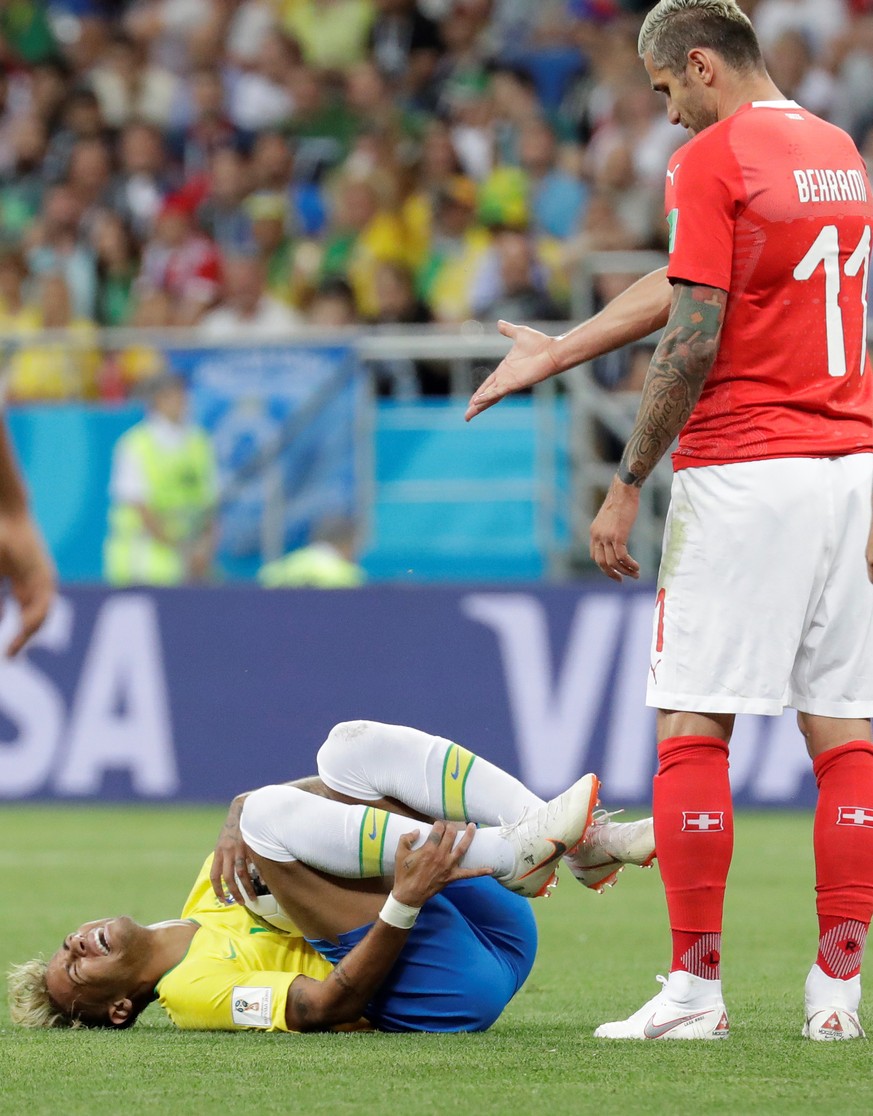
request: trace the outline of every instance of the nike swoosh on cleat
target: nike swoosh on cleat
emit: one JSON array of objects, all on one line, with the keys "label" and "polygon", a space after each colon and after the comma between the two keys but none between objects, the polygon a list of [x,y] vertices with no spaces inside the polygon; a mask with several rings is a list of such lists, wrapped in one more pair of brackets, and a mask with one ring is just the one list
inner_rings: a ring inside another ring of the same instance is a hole
[{"label": "nike swoosh on cleat", "polygon": [[657,1039],[684,1023],[693,1021],[701,1018],[707,1014],[705,1011],[671,1020],[661,1024],[653,1025],[654,1014],[645,1025],[643,1031],[644,1037],[648,1039]]},{"label": "nike swoosh on cleat", "polygon": [[569,849],[563,842],[550,838],[548,839],[554,848],[554,852],[534,866],[526,873],[522,876],[517,878],[523,879],[564,856]]},{"label": "nike swoosh on cleat", "polygon": [[455,781],[458,779],[460,770],[460,752],[456,750],[455,767],[454,771],[450,773],[450,778]]}]

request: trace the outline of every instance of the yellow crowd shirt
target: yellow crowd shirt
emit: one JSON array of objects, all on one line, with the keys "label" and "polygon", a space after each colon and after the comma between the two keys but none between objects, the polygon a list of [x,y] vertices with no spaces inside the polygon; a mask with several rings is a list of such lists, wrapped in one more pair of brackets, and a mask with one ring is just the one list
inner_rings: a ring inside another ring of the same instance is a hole
[{"label": "yellow crowd shirt", "polygon": [[184,958],[157,983],[157,998],[175,1025],[183,1029],[218,1030],[254,1029],[287,1031],[285,1011],[288,989],[299,974],[323,980],[333,968],[299,935],[273,930],[237,905],[225,906],[215,897],[209,880],[212,858],[208,856],[180,915],[200,925]]}]

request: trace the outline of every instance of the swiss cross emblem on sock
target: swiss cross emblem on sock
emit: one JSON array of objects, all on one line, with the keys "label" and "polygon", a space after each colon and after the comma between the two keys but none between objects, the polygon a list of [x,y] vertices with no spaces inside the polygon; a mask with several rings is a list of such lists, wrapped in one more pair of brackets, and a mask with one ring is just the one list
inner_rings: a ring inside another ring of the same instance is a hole
[{"label": "swiss cross emblem on sock", "polygon": [[701,833],[724,830],[724,811],[683,811],[683,820],[682,831]]},{"label": "swiss cross emblem on sock", "polygon": [[821,1026],[821,1030],[836,1032],[842,1032],[843,1028],[839,1019],[838,1013],[834,1012]]},{"label": "swiss cross emblem on sock", "polygon": [[857,806],[840,806],[838,809],[837,825],[852,825],[873,828],[873,808]]}]

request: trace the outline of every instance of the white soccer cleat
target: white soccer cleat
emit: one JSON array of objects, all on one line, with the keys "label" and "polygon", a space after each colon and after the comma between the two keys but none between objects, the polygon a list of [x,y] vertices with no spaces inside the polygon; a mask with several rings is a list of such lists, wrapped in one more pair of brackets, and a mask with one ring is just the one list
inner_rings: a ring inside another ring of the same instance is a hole
[{"label": "white soccer cleat", "polygon": [[842,1041],[866,1037],[857,1015],[861,994],[860,975],[846,980],[830,977],[815,963],[806,979],[805,994],[806,1019],[801,1035],[814,1041]]},{"label": "white soccer cleat", "polygon": [[556,881],[556,868],[558,860],[579,844],[591,823],[599,789],[599,780],[589,773],[560,795],[533,812],[525,811],[516,823],[509,825],[503,824],[499,835],[515,847],[515,864],[511,873],[496,878],[508,889],[531,898],[547,894]]},{"label": "white soccer cleat", "polygon": [[653,818],[632,822],[614,822],[610,820],[618,812],[597,811],[584,839],[575,851],[565,856],[564,860],[577,880],[587,887],[601,893],[608,887],[614,887],[619,874],[627,863],[645,867],[650,867],[656,857],[653,823]]},{"label": "white soccer cleat", "polygon": [[652,1040],[663,1039],[701,1040],[722,1039],[729,1037],[729,1022],[722,996],[720,981],[700,978],[684,971],[675,971],[667,978],[661,976],[657,978],[663,985],[662,991],[626,1020],[602,1024],[594,1032],[594,1037],[612,1039]]},{"label": "white soccer cleat", "polygon": [[815,1041],[841,1041],[866,1037],[857,1015],[842,1009],[829,1007],[811,1013],[807,1018],[802,1031],[802,1036]]}]

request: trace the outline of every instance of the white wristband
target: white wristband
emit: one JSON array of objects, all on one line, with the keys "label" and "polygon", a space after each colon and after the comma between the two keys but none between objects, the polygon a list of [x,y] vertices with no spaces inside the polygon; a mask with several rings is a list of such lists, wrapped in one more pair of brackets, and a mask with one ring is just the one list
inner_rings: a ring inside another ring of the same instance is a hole
[{"label": "white wristband", "polygon": [[391,892],[379,913],[379,917],[387,924],[398,929],[408,930],[413,927],[421,908],[407,905],[396,900]]}]

